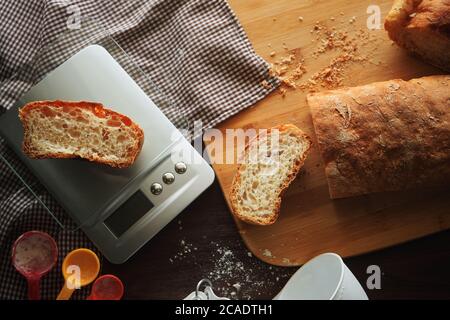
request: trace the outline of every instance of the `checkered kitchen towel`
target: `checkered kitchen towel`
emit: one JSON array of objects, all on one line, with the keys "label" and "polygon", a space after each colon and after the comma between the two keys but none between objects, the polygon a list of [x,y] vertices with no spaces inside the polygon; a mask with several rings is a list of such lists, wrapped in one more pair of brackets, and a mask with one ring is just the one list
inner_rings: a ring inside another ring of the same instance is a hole
[{"label": "checkered kitchen towel", "polygon": [[[268,77],[268,64],[255,54],[245,34],[227,3],[222,0],[122,0],[0,0],[0,108],[6,109],[41,76],[57,66],[44,61],[61,62],[83,46],[79,40],[73,38],[43,54],[47,48],[66,30],[69,22],[81,15],[83,19],[92,20],[110,33],[119,44],[159,88],[174,108],[181,111],[190,123],[200,119],[204,127],[211,127],[265,97],[270,92],[259,84],[265,79],[275,84],[276,80]],[[0,299],[20,299],[26,297],[25,282],[13,269],[10,263],[11,243],[23,232],[34,229],[46,231],[56,238],[61,252],[59,266],[63,255],[76,247],[93,247],[81,232],[61,229],[1,160],[0,162]],[[0,151],[39,193],[50,209],[65,223],[70,223],[62,210],[0,139]],[[46,299],[53,299],[64,281],[56,268],[43,281],[42,295]],[[40,66],[40,76],[30,72],[23,72],[36,64]],[[78,297],[86,296],[85,292],[78,292]]]}]

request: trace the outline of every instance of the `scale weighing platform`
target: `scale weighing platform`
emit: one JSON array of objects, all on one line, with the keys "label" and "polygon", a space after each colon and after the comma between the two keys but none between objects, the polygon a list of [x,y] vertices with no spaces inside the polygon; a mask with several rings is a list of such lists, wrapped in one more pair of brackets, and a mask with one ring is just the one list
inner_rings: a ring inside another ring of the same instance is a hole
[{"label": "scale weighing platform", "polygon": [[[129,75],[104,47],[97,45],[89,45],[80,51],[49,74],[22,97],[15,105],[0,117],[0,134],[39,180],[111,263],[122,264],[163,228],[208,187],[214,182],[214,172],[210,166],[134,80]],[[106,107],[129,117],[143,129],[145,138],[142,150],[134,165],[126,169],[118,169],[77,159],[54,159],[36,160],[30,159],[22,153],[23,128],[18,116],[18,109],[29,102],[42,100],[92,101],[101,103]]]}]

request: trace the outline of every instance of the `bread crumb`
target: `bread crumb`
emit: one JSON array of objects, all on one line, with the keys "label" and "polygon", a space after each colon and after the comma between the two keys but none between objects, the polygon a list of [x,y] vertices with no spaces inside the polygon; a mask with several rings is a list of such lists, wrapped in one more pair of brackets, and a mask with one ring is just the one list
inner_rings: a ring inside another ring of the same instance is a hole
[{"label": "bread crumb", "polygon": [[263,252],[263,256],[269,257],[270,258],[274,258],[274,257],[271,252],[270,250],[266,249],[264,249]]},{"label": "bread crumb", "polygon": [[295,49],[290,52],[287,56],[283,56],[278,59],[271,67],[269,71],[270,75],[277,78],[281,81],[282,86],[280,87],[279,92],[284,98],[287,92],[286,88],[296,88],[296,81],[301,78],[304,73],[306,73],[306,69],[304,65],[304,60],[299,49]]},{"label": "bread crumb", "polygon": [[[350,68],[353,63],[362,63],[369,62],[373,53],[379,46],[376,42],[381,40],[364,29],[360,28],[357,30],[339,30],[334,26],[330,27],[324,22],[316,21],[309,33],[312,33],[311,43],[316,43],[311,55],[306,58],[318,59],[323,55],[332,53],[332,57],[330,61],[324,64],[320,70],[315,72],[306,79],[307,71],[307,63],[301,53],[300,49],[289,50],[288,54],[284,56],[280,56],[271,66],[269,71],[270,75],[279,79],[281,83],[279,93],[284,97],[288,93],[288,89],[297,89],[312,92],[318,91],[320,87],[331,89],[344,85],[344,81],[346,78],[346,71]],[[361,48],[371,45],[369,54],[362,54]],[[353,24],[356,20],[356,15],[350,18]],[[329,19],[335,21],[334,16]],[[284,42],[282,46],[287,46]]]},{"label": "bread crumb", "polygon": [[268,90],[272,89],[272,87],[268,81],[267,80],[263,80],[261,83],[261,85],[264,89]]},{"label": "bread crumb", "polygon": [[301,16],[299,16],[298,19],[301,23],[302,22],[304,21],[304,18]]},{"label": "bread crumb", "polygon": [[274,57],[276,54],[275,50],[274,52],[273,50],[270,54],[271,57]]}]

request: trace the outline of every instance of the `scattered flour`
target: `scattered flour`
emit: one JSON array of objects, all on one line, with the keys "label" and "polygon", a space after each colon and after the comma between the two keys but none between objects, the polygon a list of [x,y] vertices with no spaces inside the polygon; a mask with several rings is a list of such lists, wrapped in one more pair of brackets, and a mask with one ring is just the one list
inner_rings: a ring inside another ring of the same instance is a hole
[{"label": "scattered flour", "polygon": [[[211,259],[213,263],[212,269],[202,270],[204,277],[209,279],[213,283],[214,289],[217,295],[234,299],[247,300],[260,298],[266,292],[267,288],[274,287],[280,287],[279,281],[286,280],[291,276],[292,271],[288,269],[269,266],[255,258],[250,252],[244,253],[242,259],[232,251],[229,247],[221,245],[211,240]],[[195,252],[198,248],[184,239],[180,241],[180,248],[179,252],[169,259],[170,263],[181,263],[181,261],[188,258],[192,260],[202,268],[202,265],[195,261],[196,257]],[[273,257],[269,250],[266,251]]]},{"label": "scattered flour", "polygon": [[[215,263],[213,269],[209,272],[207,276],[217,287],[216,289],[224,296],[236,299],[240,299],[249,300],[253,298],[257,298],[261,295],[261,291],[265,286],[270,285],[266,281],[257,279],[253,276],[255,264],[253,264],[249,267],[245,267],[243,262],[227,247],[221,246],[217,243],[211,242],[212,245],[216,247]],[[252,297],[249,292],[254,292],[257,296]]]},{"label": "scattered flour", "polygon": [[197,251],[197,247],[194,247],[191,243],[187,243],[185,240],[181,240],[180,243],[180,250],[175,255],[170,258],[169,257],[169,262],[172,263],[173,263],[177,260],[182,260],[188,256],[188,255],[194,251]]}]

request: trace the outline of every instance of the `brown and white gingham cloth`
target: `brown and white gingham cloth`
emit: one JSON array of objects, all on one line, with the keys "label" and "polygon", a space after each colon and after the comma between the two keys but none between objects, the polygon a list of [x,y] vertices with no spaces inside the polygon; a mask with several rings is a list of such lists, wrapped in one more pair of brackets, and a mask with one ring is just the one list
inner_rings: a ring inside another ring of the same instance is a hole
[{"label": "brown and white gingham cloth", "polygon": [[[41,61],[36,61],[40,55],[67,27],[68,18],[74,14],[71,6],[76,5],[83,18],[93,20],[110,33],[119,44],[151,79],[173,105],[191,123],[201,119],[204,128],[209,128],[264,98],[270,91],[260,85],[264,79],[276,85],[276,80],[268,76],[268,64],[255,53],[238,21],[225,0],[115,0],[0,0],[0,112],[12,106],[19,96],[31,87],[35,76],[22,71]],[[10,256],[12,242],[23,232],[35,229],[46,231],[57,239],[60,252],[59,267],[63,256],[72,249],[79,247],[93,247],[81,231],[65,231],[51,218],[2,161],[0,163],[0,299],[26,299],[26,285],[24,279],[11,267]],[[7,158],[27,181],[32,184],[52,211],[62,220],[70,224],[63,211],[0,139],[0,153]],[[53,299],[64,282],[57,267],[43,280],[42,293],[44,299]],[[49,53],[54,61],[67,58],[78,45],[76,37],[64,46],[58,46]],[[44,73],[51,71],[56,66],[42,64]],[[78,292],[78,297],[87,296],[85,292]]]}]

